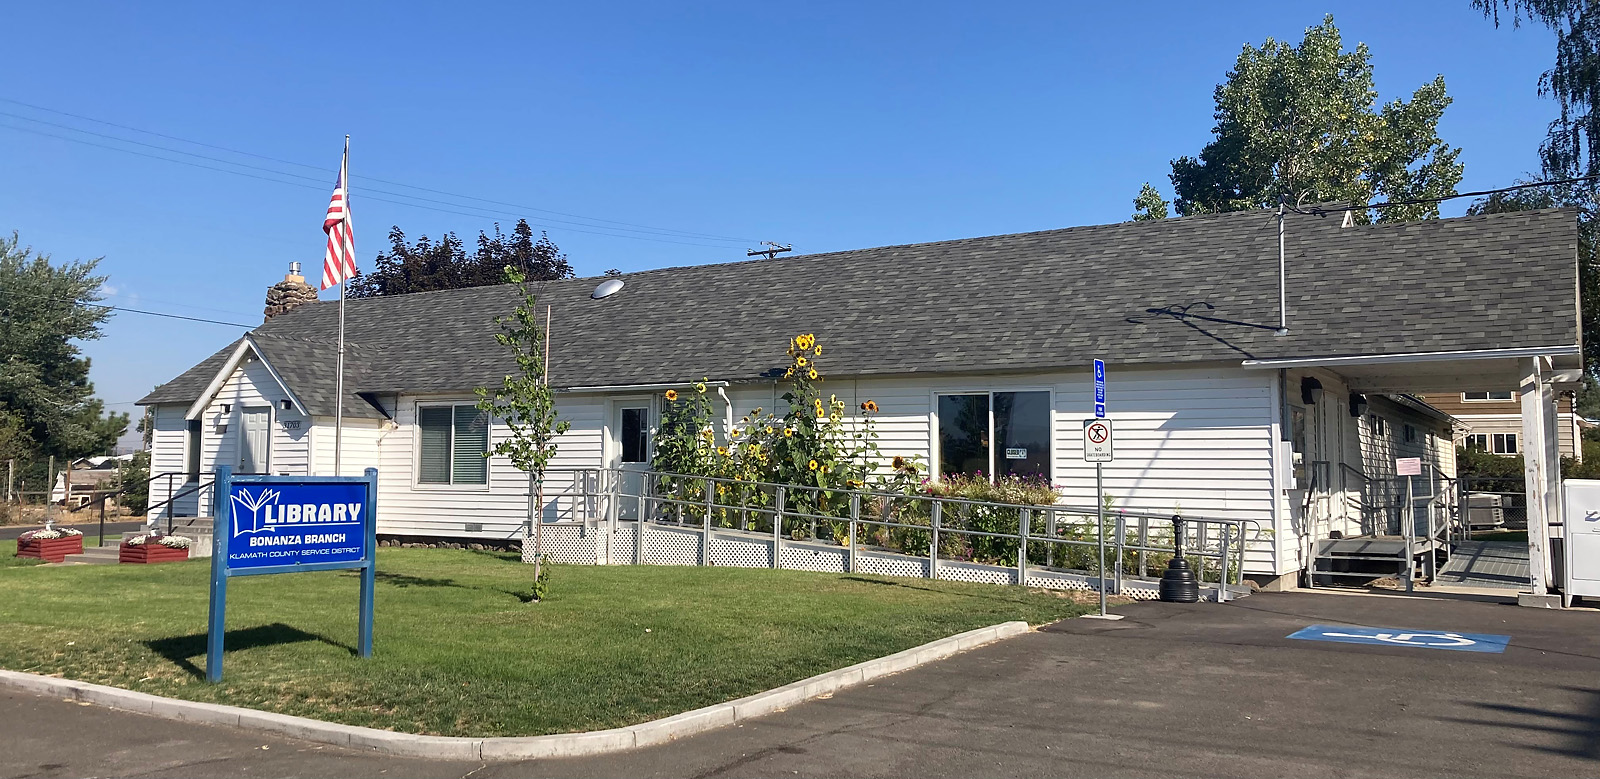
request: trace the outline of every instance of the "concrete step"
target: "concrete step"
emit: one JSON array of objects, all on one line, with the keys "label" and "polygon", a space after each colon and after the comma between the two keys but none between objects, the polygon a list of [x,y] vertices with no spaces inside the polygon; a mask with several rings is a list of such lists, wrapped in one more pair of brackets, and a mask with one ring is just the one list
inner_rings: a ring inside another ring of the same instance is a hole
[{"label": "concrete step", "polygon": [[114,545],[102,547],[86,547],[82,554],[67,555],[64,559],[65,563],[87,564],[96,565],[117,564],[119,560],[119,547]]}]

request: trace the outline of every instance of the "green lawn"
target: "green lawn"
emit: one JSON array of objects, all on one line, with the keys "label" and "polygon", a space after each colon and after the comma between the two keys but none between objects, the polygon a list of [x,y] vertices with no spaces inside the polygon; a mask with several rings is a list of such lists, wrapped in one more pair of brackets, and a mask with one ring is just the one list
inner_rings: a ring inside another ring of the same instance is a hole
[{"label": "green lawn", "polygon": [[540,604],[523,604],[531,569],[508,555],[490,552],[380,548],[374,658],[355,658],[358,579],[353,571],[241,578],[230,583],[226,679],[218,686],[203,681],[208,561],[139,566],[0,567],[0,668],[55,675],[187,699],[225,703],[408,732],[466,736],[527,735],[588,730],[636,723],[743,696],[977,627],[1018,619],[1038,624],[1088,611],[1070,598],[1012,587],[756,569],[606,566],[555,566],[550,599]]}]

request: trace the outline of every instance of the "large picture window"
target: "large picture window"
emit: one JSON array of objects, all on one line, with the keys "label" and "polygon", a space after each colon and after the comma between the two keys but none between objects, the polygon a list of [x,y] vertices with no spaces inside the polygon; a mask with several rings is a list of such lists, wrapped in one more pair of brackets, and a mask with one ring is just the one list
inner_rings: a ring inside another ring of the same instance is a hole
[{"label": "large picture window", "polygon": [[486,485],[489,432],[489,416],[473,405],[454,405],[424,406],[418,408],[418,423],[420,431],[418,473],[418,482],[424,484],[455,484]]},{"label": "large picture window", "polygon": [[999,475],[1049,479],[1051,458],[1051,429],[1050,394],[1046,391],[1008,391],[939,395],[937,404],[939,463],[940,474]]}]

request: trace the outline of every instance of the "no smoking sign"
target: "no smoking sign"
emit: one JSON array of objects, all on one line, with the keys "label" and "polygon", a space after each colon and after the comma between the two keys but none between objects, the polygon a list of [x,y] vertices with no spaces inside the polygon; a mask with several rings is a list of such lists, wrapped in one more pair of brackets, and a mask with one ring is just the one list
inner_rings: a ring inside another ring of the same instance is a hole
[{"label": "no smoking sign", "polygon": [[1111,462],[1113,458],[1113,439],[1112,424],[1109,419],[1097,418],[1084,421],[1083,458],[1086,462]]}]

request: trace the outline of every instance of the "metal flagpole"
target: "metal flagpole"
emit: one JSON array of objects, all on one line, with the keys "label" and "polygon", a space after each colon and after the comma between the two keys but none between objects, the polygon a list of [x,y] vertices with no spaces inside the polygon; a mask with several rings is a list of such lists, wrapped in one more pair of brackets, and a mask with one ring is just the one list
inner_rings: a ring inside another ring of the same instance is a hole
[{"label": "metal flagpole", "polygon": [[[345,350],[345,290],[347,279],[343,278],[344,261],[339,259],[340,272],[339,292],[335,413],[334,476],[342,476],[342,415]],[[349,135],[347,135],[341,166],[340,178],[343,190],[343,211],[342,218],[348,222],[350,215],[350,184],[348,174]]]}]

